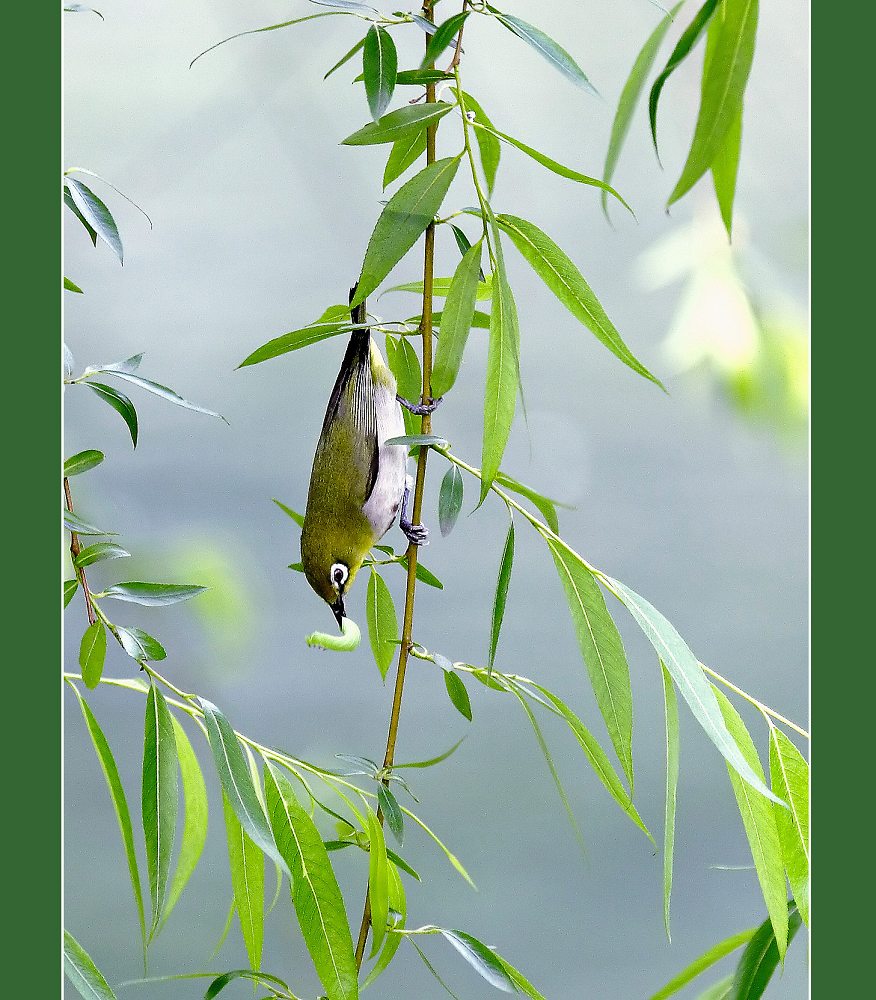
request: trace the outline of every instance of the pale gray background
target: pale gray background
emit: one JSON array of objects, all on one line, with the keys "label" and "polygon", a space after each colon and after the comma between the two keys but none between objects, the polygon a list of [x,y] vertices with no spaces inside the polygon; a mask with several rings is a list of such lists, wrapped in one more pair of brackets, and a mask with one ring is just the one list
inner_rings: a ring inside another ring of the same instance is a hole
[{"label": "pale gray background", "polygon": [[[350,66],[323,84],[322,75],[364,29],[354,18],[336,18],[234,42],[187,69],[197,51],[233,32],[316,11],[305,2],[102,2],[106,23],[83,14],[65,16],[66,162],[99,171],[148,208],[156,228],[95,181],[116,213],[128,253],[124,268],[68,221],[65,270],[87,293],[67,298],[66,336],[80,368],[147,351],[141,372],[226,415],[230,426],[133,391],[143,426],[135,455],[120,418],[82,388],[67,392],[66,453],[98,446],[109,461],[73,484],[82,513],[117,530],[136,558],[94,570],[95,585],[141,578],[214,583],[212,597],[163,611],[113,605],[117,620],[154,631],[168,647],[167,674],[224,707],[238,728],[324,764],[338,751],[381,755],[391,691],[381,685],[366,644],[347,658],[306,650],[303,635],[330,625],[328,612],[287,564],[297,558],[297,531],[270,502],[272,495],[303,508],[312,450],[343,345],[335,340],[252,370],[234,371],[249,350],[340,301],[355,275],[379,206],[383,148],[338,148],[338,141],[368,119]],[[518,420],[504,465],[517,476],[578,506],[562,516],[565,537],[592,561],[643,593],[669,616],[701,658],[795,719],[807,717],[807,484],[804,452],[745,422],[697,378],[674,378],[660,351],[679,291],[646,292],[637,279],[639,254],[700,209],[715,212],[705,182],[667,218],[662,209],[687,149],[700,85],[692,65],[669,83],[661,112],[666,174],[655,163],[641,107],[616,181],[637,209],[638,225],[616,213],[617,232],[605,226],[595,192],[559,180],[507,148],[494,204],[541,224],[580,264],[631,347],[670,383],[668,397],[621,366],[553,300],[514,253],[511,264],[521,317],[530,431]],[[583,861],[525,720],[508,699],[471,685],[476,721],[469,727],[448,704],[437,671],[413,663],[405,698],[398,757],[430,756],[471,732],[452,762],[416,776],[422,814],[464,859],[481,891],[469,890],[425,839],[410,831],[404,850],[425,878],[409,890],[410,920],[466,928],[496,946],[552,1000],[582,997],[642,1000],[708,945],[764,918],[754,873],[709,869],[751,863],[723,762],[683,708],[673,944],[667,944],[661,920],[661,860],[603,791],[565,732],[546,726],[588,843]],[[605,100],[579,92],[500,26],[473,19],[466,37],[465,82],[501,128],[590,173],[600,173],[614,107],[632,60],[661,14],[644,0],[539,3],[516,0],[507,7],[560,38],[585,68]],[[751,280],[806,304],[808,6],[779,0],[763,5],[756,58],[748,94],[738,206],[758,255]],[[114,983],[139,974],[136,918],[112,809],[76,706],[68,695],[66,724],[66,922]],[[454,658],[483,662],[505,514],[489,503],[424,553],[446,590],[419,590],[417,637]],[[603,734],[551,560],[522,524],[499,664],[555,687]],[[153,974],[246,965],[236,927],[219,959],[209,959],[231,898],[216,783],[208,770],[213,811],[207,851],[187,893],[151,953]],[[618,606],[635,686],[637,802],[659,841],[663,813],[663,706],[653,653]],[[89,697],[118,755],[137,824],[143,703],[132,693],[102,690]],[[461,455],[479,458],[484,338],[474,331],[460,385],[435,421]],[[318,990],[286,899],[268,919],[264,966],[310,997]],[[414,954],[403,955],[372,992],[375,998],[438,997],[441,992]],[[430,957],[464,998],[496,995],[441,941],[428,941]],[[805,993],[805,945],[800,940],[769,995],[793,999]],[[336,857],[352,921],[358,926],[363,861],[349,853]],[[198,997],[202,984],[123,989],[120,997]],[[84,618],[78,598],[67,613],[67,646],[72,667]],[[415,311],[414,300],[387,296],[379,308],[403,316]],[[409,65],[422,42],[410,27],[398,35]],[[113,648],[107,672],[129,676],[133,663]],[[457,252],[441,233],[440,272],[452,268]],[[425,512],[436,524],[436,458]],[[470,204],[471,192],[458,182],[447,204]],[[413,255],[397,270],[401,280],[417,276]],[[364,621],[360,584],[350,610]],[[399,604],[403,574],[388,577]],[[762,746],[762,727],[746,713]]]}]

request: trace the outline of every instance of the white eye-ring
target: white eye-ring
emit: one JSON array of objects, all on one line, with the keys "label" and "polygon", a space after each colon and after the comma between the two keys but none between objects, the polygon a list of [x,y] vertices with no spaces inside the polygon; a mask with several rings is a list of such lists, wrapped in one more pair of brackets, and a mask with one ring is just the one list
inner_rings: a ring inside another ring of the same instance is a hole
[{"label": "white eye-ring", "polygon": [[344,563],[336,563],[332,565],[330,572],[330,577],[333,587],[340,592],[349,577],[349,569]]}]

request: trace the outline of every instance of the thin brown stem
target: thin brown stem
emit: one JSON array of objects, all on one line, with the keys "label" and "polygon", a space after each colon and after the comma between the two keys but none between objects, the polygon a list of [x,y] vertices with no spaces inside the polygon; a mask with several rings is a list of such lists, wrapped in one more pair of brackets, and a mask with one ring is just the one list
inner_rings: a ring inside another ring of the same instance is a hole
[{"label": "thin brown stem", "polygon": [[[94,607],[84,568],[77,565],[76,561],[81,551],[81,546],[77,534],[71,531],[70,552],[76,577],[83,592],[88,620],[91,625],[95,624],[97,618]],[[63,486],[65,497],[66,507],[69,513],[74,513],[69,480],[65,475],[63,479]]]},{"label": "thin brown stem", "polygon": [[[464,21],[458,33],[452,60],[447,68],[447,72],[453,72],[459,64],[462,51],[462,41],[465,24]],[[463,14],[468,8],[469,4],[469,0],[463,0],[462,9]]]},{"label": "thin brown stem", "polygon": [[[406,670],[412,639],[418,547],[410,542],[407,551],[407,578],[401,642],[383,766],[387,770],[391,769],[394,759]],[[422,316],[420,329],[422,340],[422,400],[427,403],[431,398],[431,378],[433,354],[433,328],[432,317],[435,227],[433,222],[425,230]],[[411,523],[420,524],[422,510],[428,448],[420,448],[418,453]],[[362,967],[371,920],[370,896],[367,891],[355,954],[357,969]],[[434,163],[436,158],[436,124],[427,128],[426,165]],[[431,413],[421,416],[421,433],[431,434]],[[433,19],[433,0],[424,0],[422,8],[424,18]],[[426,87],[426,103],[435,103],[437,94],[433,83]],[[383,824],[382,811],[378,808],[377,818]]]}]

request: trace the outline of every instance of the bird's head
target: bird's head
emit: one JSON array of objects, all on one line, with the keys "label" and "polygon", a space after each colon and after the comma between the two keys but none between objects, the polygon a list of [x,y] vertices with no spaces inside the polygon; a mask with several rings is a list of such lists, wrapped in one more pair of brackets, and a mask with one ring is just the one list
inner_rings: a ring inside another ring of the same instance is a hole
[{"label": "bird's head", "polygon": [[313,544],[307,531],[302,533],[301,544],[302,562],[306,578],[312,588],[330,607],[341,629],[345,615],[344,599],[354,580],[366,553],[358,552],[348,544],[326,545],[324,538],[322,544]]}]

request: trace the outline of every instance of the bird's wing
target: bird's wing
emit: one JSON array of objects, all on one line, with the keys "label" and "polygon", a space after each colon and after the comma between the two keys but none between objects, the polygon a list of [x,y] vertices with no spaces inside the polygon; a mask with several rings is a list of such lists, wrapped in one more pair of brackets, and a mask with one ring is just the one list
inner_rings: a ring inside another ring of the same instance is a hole
[{"label": "bird's wing", "polygon": [[351,495],[364,497],[363,504],[370,496],[378,475],[379,456],[377,418],[370,358],[371,340],[370,331],[366,329],[352,332],[327,408],[317,449],[317,459],[331,453],[335,468],[345,470],[344,491]]}]

